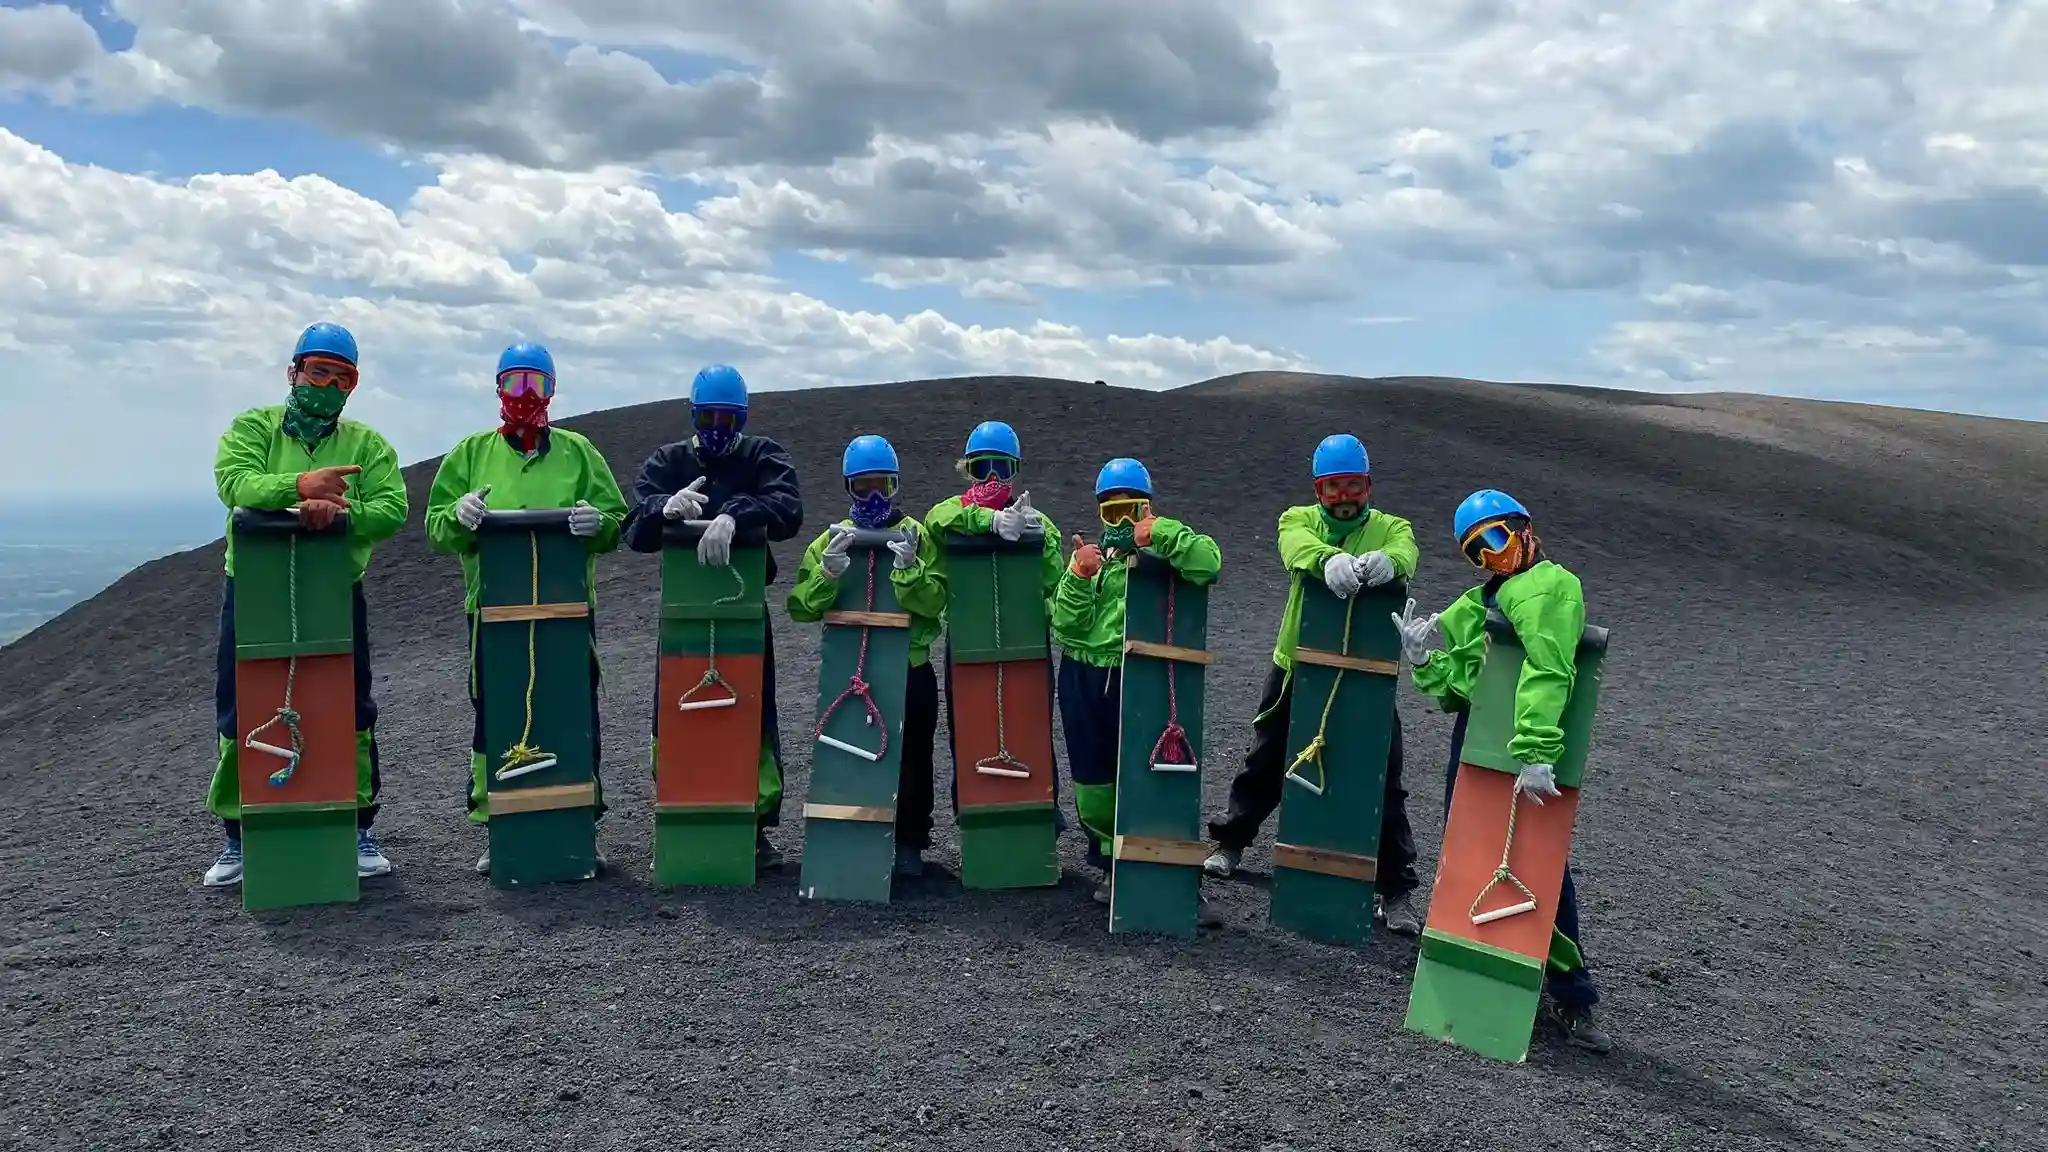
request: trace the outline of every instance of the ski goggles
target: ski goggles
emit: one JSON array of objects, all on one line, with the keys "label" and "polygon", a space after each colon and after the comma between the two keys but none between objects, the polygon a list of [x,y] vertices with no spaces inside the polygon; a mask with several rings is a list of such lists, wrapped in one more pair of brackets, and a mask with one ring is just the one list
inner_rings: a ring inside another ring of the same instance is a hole
[{"label": "ski goggles", "polygon": [[1508,558],[1517,541],[1517,537],[1507,518],[1480,523],[1469,530],[1461,542],[1461,549],[1469,561],[1476,566],[1484,568],[1496,567],[1500,562]]},{"label": "ski goggles", "polygon": [[1006,482],[1012,479],[1018,470],[1019,462],[1016,458],[1004,455],[982,455],[966,458],[967,473],[972,480]]},{"label": "ski goggles", "polygon": [[297,368],[299,382],[312,387],[334,387],[345,393],[352,392],[360,379],[357,368],[343,360],[316,356],[308,356],[300,362]]},{"label": "ski goggles", "polygon": [[540,399],[549,399],[554,395],[555,379],[550,374],[530,369],[513,369],[499,375],[497,385],[499,395],[507,397],[532,397]]},{"label": "ski goggles", "polygon": [[1150,501],[1143,498],[1129,497],[1117,497],[1101,501],[1098,506],[1101,522],[1106,525],[1133,524],[1144,518]]},{"label": "ski goggles", "polygon": [[897,490],[898,475],[890,473],[870,473],[847,478],[846,485],[849,495],[856,499],[865,499],[875,496],[893,499]]},{"label": "ski goggles", "polygon": [[692,412],[692,422],[699,431],[737,433],[744,419],[744,410],[730,407],[693,407]]},{"label": "ski goggles", "polygon": [[1365,501],[1370,485],[1369,477],[1361,474],[1322,477],[1316,480],[1314,489],[1321,504],[1327,507],[1348,504],[1359,504]]}]

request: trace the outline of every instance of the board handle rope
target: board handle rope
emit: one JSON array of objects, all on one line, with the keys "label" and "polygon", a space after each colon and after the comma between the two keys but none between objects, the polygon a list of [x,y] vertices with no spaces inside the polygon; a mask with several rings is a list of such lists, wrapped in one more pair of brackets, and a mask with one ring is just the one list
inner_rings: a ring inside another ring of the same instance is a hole
[{"label": "board handle rope", "polygon": [[[1322,755],[1328,746],[1327,735],[1328,723],[1339,694],[1346,669],[1339,667],[1334,670],[1335,674],[1320,717],[1318,729],[1315,736],[1290,765],[1285,778],[1317,795],[1323,795],[1327,787],[1327,769]],[[1356,599],[1347,599],[1344,630],[1339,654],[1348,657]],[[1314,764],[1319,779],[1313,782],[1297,773],[1306,764]]]},{"label": "board handle rope", "polygon": [[[537,676],[536,632],[538,619],[529,619],[528,652],[528,682],[525,695],[525,722],[520,739],[502,755],[503,764],[496,770],[495,778],[501,782],[556,766],[559,758],[530,744],[534,715],[534,698]],[[538,537],[536,532],[529,532],[531,568],[530,607],[540,607]]]},{"label": "board handle rope", "polygon": [[[288,594],[292,653],[289,659],[282,702],[271,719],[251,732],[244,745],[248,748],[282,758],[287,762],[268,777],[268,783],[274,787],[283,787],[290,779],[303,756],[304,744],[300,723],[300,714],[292,707],[298,656],[299,630],[296,559],[298,534],[293,532],[288,541]],[[286,727],[290,740],[290,748],[280,747],[257,739],[263,732],[280,723]]]},{"label": "board handle rope", "polygon": [[[995,755],[978,760],[974,768],[978,773],[1016,778],[1030,778],[1030,767],[1008,751],[1006,737],[1004,679],[1005,660],[996,663],[996,678],[997,732],[998,748]],[[1002,646],[1002,605],[1000,589],[1000,555],[991,551],[992,598],[994,609],[993,626],[995,647],[1000,650]]]},{"label": "board handle rope", "polygon": [[[1178,720],[1177,683],[1179,663],[1168,659],[1165,663],[1170,716],[1151,753],[1151,770],[1166,772],[1197,772],[1198,768],[1195,754],[1186,732]],[[1173,647],[1177,578],[1169,575],[1167,584],[1164,644]]]},{"label": "board handle rope", "polygon": [[[1475,926],[1535,910],[1537,906],[1537,897],[1511,870],[1509,862],[1514,836],[1521,792],[1518,788],[1512,793],[1506,833],[1501,861],[1488,882],[1475,898],[1467,913]],[[1525,901],[1483,913],[1478,909],[1490,891],[1503,882],[1510,883],[1526,897]]]},{"label": "board handle rope", "polygon": [[[739,699],[738,691],[718,672],[716,661],[716,636],[717,622],[715,618],[707,621],[708,631],[708,645],[707,668],[699,682],[679,698],[678,710],[685,711],[736,706]],[[735,568],[729,566],[725,569],[732,575],[737,586],[734,593],[711,602],[714,607],[737,602],[746,594],[746,582],[744,576]],[[692,700],[697,693],[714,686],[723,688],[727,694],[725,698]]]},{"label": "board handle rope", "polygon": [[[836,748],[875,763],[886,755],[888,747],[888,729],[869,685],[864,678],[865,663],[868,653],[871,625],[860,625],[860,646],[855,669],[851,675],[847,686],[819,717],[814,729],[814,737],[817,742]],[[837,708],[849,698],[858,695],[866,705],[865,725],[880,729],[880,745],[873,752],[824,734],[824,729]],[[868,555],[865,612],[875,611],[875,588],[877,552],[870,548]]]}]

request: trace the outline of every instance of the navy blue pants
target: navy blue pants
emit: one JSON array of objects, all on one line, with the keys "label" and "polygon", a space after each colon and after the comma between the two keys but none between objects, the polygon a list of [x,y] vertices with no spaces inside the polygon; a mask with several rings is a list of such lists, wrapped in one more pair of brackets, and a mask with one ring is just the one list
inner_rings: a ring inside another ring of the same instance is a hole
[{"label": "navy blue pants", "polygon": [[[599,700],[601,673],[598,657],[593,644],[589,657],[590,673],[590,698],[592,729],[592,770],[596,791],[595,818],[601,819],[609,807],[604,803],[601,776],[602,752],[602,713]],[[467,688],[474,715],[472,753],[487,755],[483,703],[480,695],[479,644],[477,632],[480,621],[479,614],[471,612],[468,616],[470,655]],[[465,772],[463,790],[466,811],[475,811],[476,803],[473,794],[473,769]],[[596,623],[594,610],[591,617],[593,640]]]},{"label": "navy blue pants", "polygon": [[1095,667],[1064,653],[1058,661],[1057,702],[1064,732],[1069,770],[1076,790],[1075,801],[1086,839],[1086,863],[1107,872],[1111,862],[1103,852],[1098,838],[1088,827],[1091,814],[1101,824],[1113,823],[1113,798],[1108,812],[1091,812],[1097,787],[1115,786],[1121,727],[1121,667]]},{"label": "navy blue pants", "polygon": [[[1583,966],[1561,974],[1547,968],[1546,987],[1559,1006],[1589,1008],[1597,1004],[1599,997],[1588,969]],[[1556,923],[1557,929],[1577,946],[1581,943],[1575,887],[1568,861],[1562,879]],[[1469,713],[1461,710],[1457,715],[1451,739],[1445,782],[1444,809],[1447,820],[1450,810]]]},{"label": "navy blue pants", "polygon": [[[360,829],[371,828],[379,809],[377,798],[381,789],[380,755],[374,732],[378,712],[372,693],[372,675],[366,601],[361,581],[352,587],[353,626],[354,708],[356,731],[370,731],[371,802],[359,808],[357,820]],[[233,742],[239,739],[236,699],[236,652],[233,580],[224,578],[217,646],[216,710],[218,734]],[[223,820],[227,836],[239,840],[239,820]]]}]

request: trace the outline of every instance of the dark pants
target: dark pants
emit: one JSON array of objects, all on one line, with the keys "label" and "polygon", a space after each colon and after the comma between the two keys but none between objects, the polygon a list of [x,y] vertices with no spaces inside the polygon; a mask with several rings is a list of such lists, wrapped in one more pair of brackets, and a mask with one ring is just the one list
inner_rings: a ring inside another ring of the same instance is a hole
[{"label": "dark pants", "polygon": [[[606,811],[601,780],[602,748],[602,713],[599,701],[601,670],[594,642],[596,622],[594,610],[591,619],[593,641],[589,656],[589,670],[593,781],[596,785],[597,802],[595,808],[595,817],[601,819]],[[468,689],[474,716],[472,752],[489,757],[490,752],[485,743],[485,725],[479,667],[478,614],[472,613],[468,615],[470,653]],[[472,812],[478,807],[473,792],[473,770],[465,775],[464,793],[466,810]]]},{"label": "dark pants", "polygon": [[[1547,970],[1546,988],[1560,1006],[1589,1008],[1598,1003],[1599,996],[1588,970],[1581,966],[1563,974]],[[1567,861],[1563,874],[1557,915],[1555,921],[1557,929],[1577,946],[1581,943],[1574,881]],[[1452,801],[1469,713],[1461,710],[1457,715],[1452,734],[1445,779],[1444,810],[1447,821]]]},{"label": "dark pants", "polygon": [[[1231,783],[1227,819],[1209,824],[1210,834],[1220,847],[1242,851],[1254,841],[1261,825],[1281,804],[1288,764],[1287,741],[1292,682],[1284,669],[1275,664],[1270,670],[1254,719],[1252,741],[1241,770]],[[1389,901],[1419,888],[1413,832],[1405,808],[1404,753],[1399,709],[1394,711],[1386,771],[1375,891]]]},{"label": "dark pants", "polygon": [[[779,781],[783,778],[784,772],[780,741],[776,689],[775,661],[772,634],[772,617],[763,613],[762,718],[762,741],[773,757]],[[657,667],[657,689],[651,702],[650,715],[650,732],[657,737],[662,701]],[[757,815],[757,829],[780,826],[780,804],[776,807]],[[660,657],[659,644],[657,640],[657,662]]]},{"label": "dark pants", "polygon": [[897,845],[923,851],[931,847],[935,791],[935,733],[938,715],[938,682],[934,664],[930,662],[910,667],[907,671],[895,835]]},{"label": "dark pants", "polygon": [[[1113,835],[1114,800],[1121,722],[1121,667],[1095,667],[1063,653],[1058,663],[1056,700],[1063,727],[1069,772],[1075,789],[1075,804],[1086,839],[1086,863],[1107,872],[1111,862],[1102,849],[1101,838]],[[1100,802],[1106,787],[1108,803]]]},{"label": "dark pants", "polygon": [[[368,634],[367,608],[363,585],[358,581],[352,588],[353,628],[354,716],[356,730],[372,732],[369,752],[371,771],[371,802],[358,809],[357,822],[360,830],[371,828],[379,809],[377,798],[381,790],[380,753],[373,733],[378,713],[372,692],[371,653]],[[216,695],[217,734],[231,741],[240,740],[236,704],[236,652],[233,580],[224,580],[218,633]],[[240,820],[223,820],[227,837],[240,839]]]},{"label": "dark pants", "polygon": [[[957,817],[959,808],[958,799],[958,776],[960,769],[957,748],[957,729],[955,725],[953,666],[950,629],[945,638],[945,671],[944,675],[945,709],[950,737],[954,744],[948,753],[953,762],[953,769],[949,776],[949,796],[953,813]],[[1056,828],[1063,833],[1067,824],[1063,812],[1059,807],[1059,777],[1056,765],[1051,765]],[[1052,702],[1049,701],[1047,723],[1050,728],[1052,717]],[[1050,672],[1052,660],[1048,654],[1047,665]]]}]

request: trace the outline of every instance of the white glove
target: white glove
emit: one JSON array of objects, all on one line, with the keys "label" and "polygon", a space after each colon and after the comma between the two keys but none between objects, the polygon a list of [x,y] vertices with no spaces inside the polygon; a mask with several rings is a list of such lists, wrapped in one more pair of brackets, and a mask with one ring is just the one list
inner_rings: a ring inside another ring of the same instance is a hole
[{"label": "white glove", "polygon": [[917,530],[910,522],[904,521],[899,530],[904,533],[905,539],[890,542],[888,546],[894,557],[894,568],[901,570],[908,569],[914,566],[917,561],[920,543]]},{"label": "white glove", "polygon": [[1401,635],[1403,648],[1403,658],[1412,665],[1419,666],[1426,663],[1432,649],[1431,638],[1437,626],[1439,614],[1435,613],[1419,619],[1414,616],[1416,602],[1411,596],[1400,614],[1390,613],[1390,618]]},{"label": "white glove", "polygon": [[706,478],[701,476],[684,489],[670,496],[663,508],[663,516],[669,520],[696,519],[704,511],[707,501],[701,490]]},{"label": "white glove", "polygon": [[849,549],[853,539],[853,532],[839,525],[833,525],[828,531],[829,539],[821,555],[821,569],[828,578],[838,580],[850,567]]},{"label": "white glove", "polygon": [[994,517],[994,527],[997,534],[1006,541],[1018,541],[1025,527],[1037,525],[1042,517],[1031,505],[1029,491],[1021,492],[1011,505],[997,512]]},{"label": "white glove", "polygon": [[1338,553],[1330,557],[1324,565],[1323,578],[1331,593],[1341,598],[1349,598],[1360,589],[1360,578],[1352,557],[1346,554]]},{"label": "white glove", "polygon": [[1394,567],[1389,557],[1382,551],[1374,551],[1355,558],[1354,564],[1365,587],[1377,587],[1391,581],[1395,575]]},{"label": "white glove", "polygon": [[1522,765],[1515,787],[1516,792],[1524,794],[1540,806],[1544,803],[1542,795],[1556,796],[1561,794],[1555,783],[1553,765],[1545,763]]},{"label": "white glove", "polygon": [[584,537],[596,536],[601,526],[602,520],[601,513],[593,506],[584,501],[579,500],[571,510],[568,520],[568,527],[573,536]]},{"label": "white glove", "polygon": [[721,514],[712,520],[701,536],[697,551],[700,563],[714,567],[728,567],[730,563],[731,544],[737,525],[730,515]]},{"label": "white glove", "polygon": [[464,494],[457,502],[454,509],[456,520],[467,530],[474,531],[478,528],[487,510],[485,500],[491,487],[487,485],[480,489]]}]

